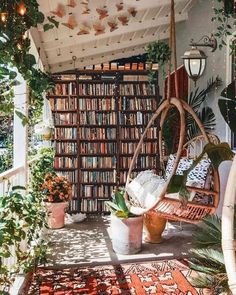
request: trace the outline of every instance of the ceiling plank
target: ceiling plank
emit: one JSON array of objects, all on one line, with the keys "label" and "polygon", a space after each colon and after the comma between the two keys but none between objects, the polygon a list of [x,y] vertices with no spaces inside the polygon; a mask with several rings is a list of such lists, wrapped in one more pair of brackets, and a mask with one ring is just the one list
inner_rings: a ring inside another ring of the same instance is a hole
[{"label": "ceiling plank", "polygon": [[[101,55],[106,54],[110,52],[115,52],[118,50],[124,50],[130,47],[143,46],[141,45],[146,44],[154,41],[157,39],[157,35],[150,35],[143,38],[137,38],[131,42],[129,40],[125,42],[119,43],[114,43],[109,46],[102,46],[98,48],[87,48],[86,51],[78,50],[74,49],[74,52],[78,53],[77,54],[77,60],[84,58],[90,57],[101,54]],[[54,63],[61,63],[73,60],[66,54],[62,54],[61,56],[53,57],[52,61],[49,58],[49,63],[53,66]],[[161,33],[160,35],[159,33],[160,39],[165,39],[169,36],[168,35],[167,33]]]},{"label": "ceiling plank", "polygon": [[[55,40],[49,42],[45,42],[44,44],[44,48],[46,52],[49,51],[54,51],[58,48],[62,48],[75,45],[78,44],[82,45],[83,44],[91,41],[95,39],[96,37],[96,40],[103,39],[111,36],[117,36],[122,35],[128,33],[132,33],[140,30],[152,28],[164,25],[169,24],[169,17],[160,17],[160,18],[143,22],[138,22],[132,23],[132,26],[123,26],[118,29],[111,34],[110,32],[107,32],[101,35],[95,37],[93,34],[89,35],[79,36],[75,41],[75,38],[70,38],[67,34],[67,38],[66,38],[62,40],[55,41]],[[189,14],[185,13],[183,14],[177,14],[176,17],[176,22],[187,20]]]}]

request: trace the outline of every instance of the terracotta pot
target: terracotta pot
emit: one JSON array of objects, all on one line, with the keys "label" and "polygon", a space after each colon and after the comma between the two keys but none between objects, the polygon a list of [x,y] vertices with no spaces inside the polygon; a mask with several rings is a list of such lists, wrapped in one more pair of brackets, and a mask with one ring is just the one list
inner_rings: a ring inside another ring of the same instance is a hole
[{"label": "terracotta pot", "polygon": [[161,236],[165,228],[167,220],[163,218],[158,216],[155,211],[151,211],[144,215],[144,230],[146,235],[145,240],[145,242],[157,244],[162,242],[162,238]]},{"label": "terracotta pot", "polygon": [[115,215],[111,215],[111,223],[112,239],[112,243],[113,249],[116,253],[123,254],[133,254],[137,253],[141,251],[142,241],[143,220],[143,216],[132,217],[127,219],[121,218],[116,217]]},{"label": "terracotta pot", "polygon": [[47,209],[48,213],[48,224],[49,228],[54,229],[56,229],[64,227],[65,221],[65,209],[68,208],[68,202],[54,203],[45,202],[45,205]]}]

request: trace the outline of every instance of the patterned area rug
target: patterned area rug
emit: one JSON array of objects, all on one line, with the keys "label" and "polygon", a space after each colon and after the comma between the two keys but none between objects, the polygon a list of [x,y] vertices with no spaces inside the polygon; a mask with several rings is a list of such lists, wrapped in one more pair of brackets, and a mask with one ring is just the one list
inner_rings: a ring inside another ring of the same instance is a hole
[{"label": "patterned area rug", "polygon": [[74,294],[91,295],[106,295],[110,294],[115,295],[119,294],[126,295],[144,295],[148,294],[163,295],[196,295],[201,294],[190,284],[190,278],[194,273],[184,264],[176,260],[163,261],[140,263],[125,264],[113,266],[101,266],[93,267],[73,268],[58,270],[52,270],[40,268],[37,271],[32,277],[27,291],[21,294],[36,295],[70,295]]}]

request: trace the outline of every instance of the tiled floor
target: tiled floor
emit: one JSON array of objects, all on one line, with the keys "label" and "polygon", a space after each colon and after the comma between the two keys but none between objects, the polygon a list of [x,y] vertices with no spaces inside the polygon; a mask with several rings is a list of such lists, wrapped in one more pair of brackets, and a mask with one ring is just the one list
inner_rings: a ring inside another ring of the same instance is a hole
[{"label": "tiled floor", "polygon": [[109,216],[91,216],[81,223],[67,223],[63,229],[55,230],[49,230],[48,235],[52,248],[51,254],[48,262],[48,266],[61,267],[68,265],[88,265],[111,264],[116,264],[124,262],[143,261],[161,259],[182,258],[187,255],[192,243],[192,233],[196,230],[196,226],[188,224],[182,224],[182,230],[178,223],[172,224],[168,223],[163,236],[165,240],[160,244],[153,244],[143,243],[142,251],[140,253],[133,255],[121,255],[114,253],[110,236]]}]

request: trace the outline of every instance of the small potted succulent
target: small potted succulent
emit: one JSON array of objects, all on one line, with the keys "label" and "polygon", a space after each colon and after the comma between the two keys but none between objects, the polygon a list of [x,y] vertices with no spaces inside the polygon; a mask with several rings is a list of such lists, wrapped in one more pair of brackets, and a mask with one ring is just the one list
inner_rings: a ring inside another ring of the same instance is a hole
[{"label": "small potted succulent", "polygon": [[123,254],[133,254],[137,253],[141,251],[142,241],[143,220],[143,216],[139,216],[132,213],[130,211],[126,204],[124,196],[125,192],[125,188],[119,188],[114,191],[113,196],[113,201],[107,201],[106,204],[108,208],[111,212],[111,221],[112,241],[113,249],[116,253]]},{"label": "small potted succulent", "polygon": [[45,178],[44,182],[42,185],[42,193],[44,197],[43,199],[48,212],[48,222],[49,228],[53,228],[55,229],[64,227],[65,221],[65,211],[68,207],[69,201],[71,197],[71,185],[69,181],[65,177],[54,174],[48,173]]}]

